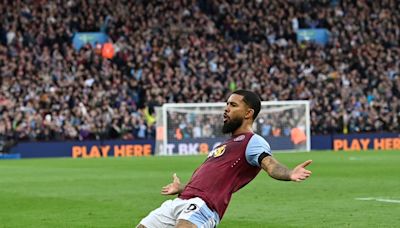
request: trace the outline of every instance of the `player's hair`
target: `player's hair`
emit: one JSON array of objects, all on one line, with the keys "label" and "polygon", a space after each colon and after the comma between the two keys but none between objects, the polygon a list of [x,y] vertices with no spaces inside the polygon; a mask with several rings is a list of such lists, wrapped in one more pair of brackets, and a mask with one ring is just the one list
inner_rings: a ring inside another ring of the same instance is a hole
[{"label": "player's hair", "polygon": [[254,120],[255,120],[259,113],[261,108],[261,100],[259,96],[253,92],[246,90],[236,90],[238,91],[234,91],[233,94],[237,94],[243,96],[243,100],[250,108],[254,110],[253,119]]}]

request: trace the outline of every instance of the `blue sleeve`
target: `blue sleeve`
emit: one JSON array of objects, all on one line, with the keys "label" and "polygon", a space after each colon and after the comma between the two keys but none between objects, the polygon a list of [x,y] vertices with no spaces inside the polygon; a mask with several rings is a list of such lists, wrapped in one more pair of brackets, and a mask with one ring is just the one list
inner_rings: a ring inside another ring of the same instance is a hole
[{"label": "blue sleeve", "polygon": [[264,152],[270,155],[272,155],[272,153],[269,145],[267,141],[262,137],[260,135],[254,134],[250,140],[249,140],[245,153],[247,162],[251,165],[260,167],[258,160],[259,156]]}]

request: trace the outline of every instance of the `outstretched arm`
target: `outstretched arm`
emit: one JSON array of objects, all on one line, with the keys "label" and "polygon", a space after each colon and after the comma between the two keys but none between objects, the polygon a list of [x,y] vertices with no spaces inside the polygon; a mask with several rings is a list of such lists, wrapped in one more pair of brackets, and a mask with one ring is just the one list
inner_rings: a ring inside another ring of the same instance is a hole
[{"label": "outstretched arm", "polygon": [[161,193],[163,195],[171,195],[180,194],[183,190],[184,189],[184,185],[181,184],[180,180],[177,176],[175,172],[173,175],[173,182],[167,185],[162,188]]},{"label": "outstretched arm", "polygon": [[274,158],[272,156],[268,156],[264,158],[263,158],[261,162],[261,167],[273,178],[278,180],[289,181],[293,181],[298,182],[302,181],[306,179],[310,176],[312,172],[304,168],[308,165],[312,163],[312,160],[305,161],[305,162],[297,166],[292,170],[288,169],[288,168],[280,163]]}]

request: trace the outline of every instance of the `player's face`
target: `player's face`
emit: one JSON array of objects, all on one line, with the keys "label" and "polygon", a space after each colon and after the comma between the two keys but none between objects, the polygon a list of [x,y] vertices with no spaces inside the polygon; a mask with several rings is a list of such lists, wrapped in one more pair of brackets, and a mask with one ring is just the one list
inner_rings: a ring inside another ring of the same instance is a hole
[{"label": "player's face", "polygon": [[242,125],[245,114],[246,114],[247,106],[243,101],[243,96],[236,94],[232,94],[229,98],[226,105],[223,117],[224,122],[222,130],[223,133],[232,133]]}]

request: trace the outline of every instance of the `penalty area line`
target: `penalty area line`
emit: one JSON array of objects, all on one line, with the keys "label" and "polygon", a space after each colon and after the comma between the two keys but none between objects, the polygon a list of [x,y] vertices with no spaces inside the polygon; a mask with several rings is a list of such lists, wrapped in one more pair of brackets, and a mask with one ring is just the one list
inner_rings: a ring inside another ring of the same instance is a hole
[{"label": "penalty area line", "polygon": [[379,198],[369,197],[365,197],[367,198],[355,198],[355,200],[366,201],[376,201],[380,202],[393,203],[400,203],[400,200],[389,199]]}]

